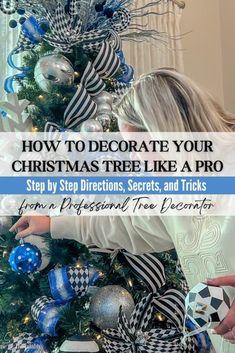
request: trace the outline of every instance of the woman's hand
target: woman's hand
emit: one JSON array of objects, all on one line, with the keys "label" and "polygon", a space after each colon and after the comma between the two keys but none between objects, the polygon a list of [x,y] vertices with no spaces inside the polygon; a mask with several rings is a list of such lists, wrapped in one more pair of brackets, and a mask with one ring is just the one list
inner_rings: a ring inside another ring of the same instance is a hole
[{"label": "woman's hand", "polygon": [[18,239],[26,237],[32,234],[39,235],[44,234],[50,232],[50,218],[46,216],[25,216],[21,218],[10,228],[11,233],[12,232],[16,232],[16,239]]},{"label": "woman's hand", "polygon": [[[223,336],[223,338],[229,341],[231,342],[229,343],[235,344],[235,301],[234,301],[231,307],[229,312],[223,321],[214,329],[216,334]],[[227,276],[216,278],[217,279],[208,280],[207,283],[208,285],[221,286],[230,286],[235,288],[235,275],[229,275],[231,276]]]}]

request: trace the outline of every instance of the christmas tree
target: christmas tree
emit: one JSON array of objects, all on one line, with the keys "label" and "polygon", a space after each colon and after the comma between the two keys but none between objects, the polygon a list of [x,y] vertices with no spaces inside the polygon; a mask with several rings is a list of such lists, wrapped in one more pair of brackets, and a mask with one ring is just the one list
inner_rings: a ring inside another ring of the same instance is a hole
[{"label": "christmas tree", "polygon": [[[78,351],[94,352],[101,351],[112,352],[199,352],[200,338],[188,338],[184,347],[181,343],[184,314],[184,299],[188,289],[174,251],[169,253],[135,256],[124,251],[89,249],[77,242],[51,239],[49,233],[46,237],[32,236],[27,238],[25,244],[20,244],[8,230],[15,219],[1,217],[0,262],[0,330],[1,352],[31,353],[65,351]],[[134,70],[126,61],[121,46],[122,39],[137,40],[157,39],[160,35],[156,29],[149,30],[139,27],[135,19],[139,16],[148,16],[148,11],[160,1],[150,2],[136,10],[131,0],[103,0],[39,1],[34,0],[26,1],[20,0],[7,3],[0,1],[0,9],[7,15],[17,12],[22,28],[16,48],[9,54],[8,63],[17,73],[5,80],[5,89],[8,94],[8,100],[22,101],[26,109],[22,118],[9,124],[12,112],[3,105],[1,114],[5,119],[1,124],[4,131],[26,131],[27,127],[34,131],[117,131],[117,123],[112,114],[112,103],[128,89],[134,79]],[[16,54],[22,54],[22,67],[15,66],[13,59]],[[16,27],[16,20],[10,20],[10,27]],[[15,85],[19,89],[16,96]],[[210,349],[208,341],[205,348]],[[16,117],[21,118],[21,111]]]}]

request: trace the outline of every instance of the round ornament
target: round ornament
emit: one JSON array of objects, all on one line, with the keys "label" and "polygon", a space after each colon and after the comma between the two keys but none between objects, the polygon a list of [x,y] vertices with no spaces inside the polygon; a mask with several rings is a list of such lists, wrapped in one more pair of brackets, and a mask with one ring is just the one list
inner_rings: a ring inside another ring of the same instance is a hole
[{"label": "round ornament", "polygon": [[35,246],[40,250],[41,256],[41,265],[38,269],[38,271],[42,271],[43,270],[49,265],[50,261],[50,257],[48,253],[48,247],[45,241],[44,237],[37,235],[31,235],[26,238],[28,243]]},{"label": "round ornament", "polygon": [[56,87],[64,85],[65,86],[69,86],[73,84],[74,80],[74,70],[71,63],[67,58],[60,54],[54,54],[48,55],[43,57],[37,62],[34,73],[35,80],[39,87],[44,91],[48,93],[52,91]]},{"label": "round ornament", "polygon": [[104,131],[108,131],[106,130],[109,129],[111,125],[111,118],[109,114],[101,114],[97,116],[98,121],[100,122],[102,126]]},{"label": "round ornament", "polygon": [[102,91],[100,94],[94,97],[94,101],[98,104],[97,105],[103,104],[107,104],[111,106],[113,102],[114,98],[113,98],[112,94],[108,93],[110,92]]},{"label": "round ornament", "polygon": [[64,341],[60,348],[59,353],[79,353],[84,352],[89,353],[98,352],[100,351],[98,346],[96,342],[91,338],[87,336],[80,335],[76,335],[71,337]]},{"label": "round ornament", "polygon": [[18,8],[17,10],[17,14],[22,15],[26,14],[25,13],[25,9],[21,8]]},{"label": "round ornament", "polygon": [[106,114],[107,114],[111,115],[112,109],[110,105],[106,103],[101,103],[103,104],[98,104],[97,109],[97,115]]},{"label": "round ornament", "polygon": [[9,257],[9,263],[13,271],[19,273],[19,274],[28,273],[32,273],[36,271],[40,268],[41,264],[42,263],[40,250],[35,246],[29,243],[25,243],[20,245],[13,249]]},{"label": "round ornament", "polygon": [[130,319],[132,313],[135,307],[134,301],[130,293],[125,289],[120,286],[116,285],[109,285],[99,289],[96,294],[92,297],[90,305],[90,313],[92,320],[97,327],[103,330],[112,328],[115,329],[117,328],[119,313],[121,307],[127,318]]},{"label": "round ornament", "polygon": [[228,296],[222,287],[217,287],[208,285],[204,283],[199,283],[192,289],[190,291],[187,296],[185,301],[186,305],[186,313],[189,319],[198,327],[205,327],[205,331],[207,328],[207,326],[214,327],[225,318],[230,308],[230,300]]},{"label": "round ornament", "polygon": [[98,132],[103,132],[103,128],[99,121],[93,119],[89,119],[82,123],[81,126],[80,131],[84,133],[85,132],[95,132],[100,133]]},{"label": "round ornament", "polygon": [[10,20],[9,23],[9,27],[13,29],[17,27],[18,24],[16,20]]}]

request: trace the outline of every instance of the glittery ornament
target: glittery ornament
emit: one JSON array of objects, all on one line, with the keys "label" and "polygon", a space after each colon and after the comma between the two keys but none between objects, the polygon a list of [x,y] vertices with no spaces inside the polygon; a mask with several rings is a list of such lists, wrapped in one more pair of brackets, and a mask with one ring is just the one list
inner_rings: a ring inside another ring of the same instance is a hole
[{"label": "glittery ornament", "polygon": [[96,326],[102,329],[113,328],[117,328],[118,322],[118,318],[119,312],[121,307],[127,318],[129,319],[135,307],[133,299],[130,293],[125,289],[120,286],[116,285],[110,285],[99,289],[97,293],[92,297],[90,307],[90,313],[92,320]]}]

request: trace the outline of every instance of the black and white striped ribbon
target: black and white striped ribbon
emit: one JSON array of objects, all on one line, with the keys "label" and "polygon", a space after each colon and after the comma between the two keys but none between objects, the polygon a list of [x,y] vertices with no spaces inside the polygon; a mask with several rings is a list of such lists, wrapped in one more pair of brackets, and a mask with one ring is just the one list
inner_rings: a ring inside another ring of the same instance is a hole
[{"label": "black and white striped ribbon", "polygon": [[168,290],[163,294],[165,295],[159,296],[154,298],[153,303],[155,310],[160,312],[176,327],[180,330],[182,330],[184,321],[185,313],[185,301],[186,295],[183,291],[176,289],[173,288]]},{"label": "black and white striped ribbon", "polygon": [[123,250],[119,250],[115,251],[110,249],[100,249],[95,246],[90,246],[89,249],[92,252],[96,252],[114,254],[114,257],[119,251],[123,255],[126,260],[135,274],[142,279],[142,280],[152,293],[157,293],[161,287],[165,286],[166,279],[164,267],[162,263],[152,254],[138,255],[134,255],[127,252]]},{"label": "black and white striped ribbon", "polygon": [[113,257],[117,256],[118,252],[122,254],[134,273],[143,281],[150,291],[154,296],[153,302],[155,310],[160,312],[169,319],[170,322],[178,329],[182,329],[184,320],[185,312],[185,301],[186,293],[180,290],[176,289],[171,289],[167,290],[164,294],[160,296],[158,295],[159,289],[163,287],[166,283],[165,271],[162,263],[152,254],[138,255],[134,255],[127,252],[123,250],[118,250],[114,251],[110,249],[100,249],[94,246],[90,246],[89,249],[92,252],[96,252],[113,254]]},{"label": "black and white striped ribbon", "polygon": [[[95,60],[93,63],[89,62],[84,72],[77,90],[65,111],[64,116],[64,127],[67,129],[73,129],[79,126],[83,122],[95,116],[97,111],[97,105],[92,97],[97,95],[105,89],[105,84],[102,79],[105,78],[112,77],[116,72],[120,66],[120,60],[115,51],[109,42],[103,42],[103,43]],[[57,126],[53,123],[47,123],[44,130],[46,132],[53,132],[58,131]]]}]

